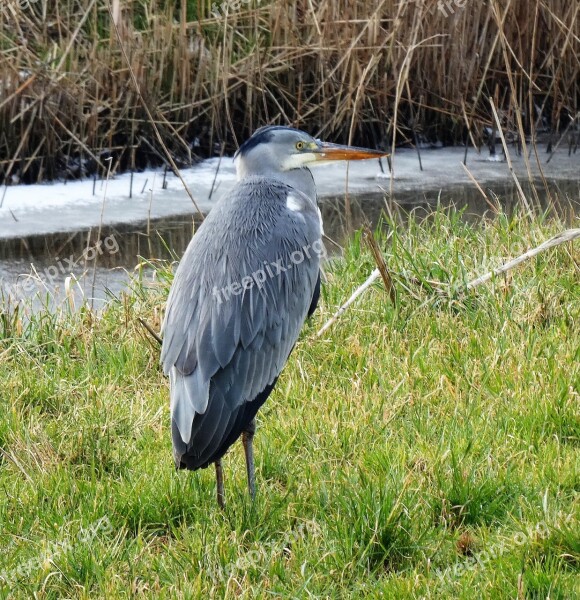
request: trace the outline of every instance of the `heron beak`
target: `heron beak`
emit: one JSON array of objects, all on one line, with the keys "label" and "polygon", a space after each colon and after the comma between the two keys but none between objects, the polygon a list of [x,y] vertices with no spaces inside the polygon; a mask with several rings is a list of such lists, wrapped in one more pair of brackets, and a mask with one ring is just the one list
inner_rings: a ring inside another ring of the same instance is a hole
[{"label": "heron beak", "polygon": [[385,157],[390,155],[383,151],[336,144],[324,142],[320,142],[317,150],[314,151],[316,161],[353,160],[360,160]]}]

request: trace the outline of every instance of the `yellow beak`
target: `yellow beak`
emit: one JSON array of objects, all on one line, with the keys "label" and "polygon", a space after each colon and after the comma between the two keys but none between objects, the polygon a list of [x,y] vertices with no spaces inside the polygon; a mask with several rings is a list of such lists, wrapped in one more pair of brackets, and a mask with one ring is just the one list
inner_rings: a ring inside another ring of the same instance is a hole
[{"label": "yellow beak", "polygon": [[390,154],[383,151],[329,143],[325,142],[321,142],[317,150],[313,150],[317,161],[350,160],[360,160],[385,157]]}]

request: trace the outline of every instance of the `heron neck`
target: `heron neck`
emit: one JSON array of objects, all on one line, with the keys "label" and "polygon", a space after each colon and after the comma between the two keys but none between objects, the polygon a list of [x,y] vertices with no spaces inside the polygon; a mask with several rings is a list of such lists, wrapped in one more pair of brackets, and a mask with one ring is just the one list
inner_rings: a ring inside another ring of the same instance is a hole
[{"label": "heron neck", "polygon": [[239,158],[236,159],[236,167],[238,180],[242,180],[246,177],[251,176],[262,176],[275,179],[303,193],[315,204],[317,200],[316,192],[316,188],[312,174],[308,168],[304,166],[300,168],[292,169],[284,171],[280,169],[279,165],[273,165],[266,154],[261,161],[253,161],[251,168],[247,165]]},{"label": "heron neck", "polygon": [[278,172],[275,176],[275,178],[305,194],[315,205],[317,200],[316,189],[312,174],[308,168],[303,167],[301,168]]}]

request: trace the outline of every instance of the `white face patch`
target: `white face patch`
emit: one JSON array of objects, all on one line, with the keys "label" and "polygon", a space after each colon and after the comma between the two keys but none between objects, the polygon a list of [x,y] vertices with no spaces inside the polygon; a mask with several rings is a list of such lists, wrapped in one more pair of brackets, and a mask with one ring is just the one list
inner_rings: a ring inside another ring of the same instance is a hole
[{"label": "white face patch", "polygon": [[284,161],[281,166],[281,170],[286,171],[301,168],[307,164],[311,163],[316,160],[316,154],[309,152],[294,154],[290,154]]},{"label": "white face patch", "polygon": [[294,193],[290,192],[287,197],[286,204],[287,208],[292,211],[297,212],[302,212],[305,207],[304,200]]}]

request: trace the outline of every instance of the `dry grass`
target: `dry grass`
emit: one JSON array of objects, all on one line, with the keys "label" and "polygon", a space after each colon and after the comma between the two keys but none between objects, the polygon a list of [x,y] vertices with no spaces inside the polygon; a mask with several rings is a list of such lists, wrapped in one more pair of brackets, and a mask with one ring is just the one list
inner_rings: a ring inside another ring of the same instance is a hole
[{"label": "dry grass", "polygon": [[222,0],[216,17],[210,1],[136,0],[109,3],[102,0],[33,1],[3,0],[0,22],[0,181],[34,181],[65,175],[75,177],[94,172],[112,154],[115,169],[139,168],[149,162],[164,162],[163,153],[136,92],[112,26],[113,14],[140,89],[172,156],[178,164],[190,163],[193,153],[208,156],[233,147],[258,126],[272,122],[290,123],[325,137],[364,144],[389,146],[418,139],[484,143],[484,127],[495,127],[489,99],[493,98],[506,132],[516,139],[546,131],[555,143],[578,143],[567,139],[577,129],[580,94],[580,3],[563,0],[509,0],[467,1],[461,9],[452,0],[440,11],[437,0],[406,2],[379,0],[344,4],[325,0]]}]

